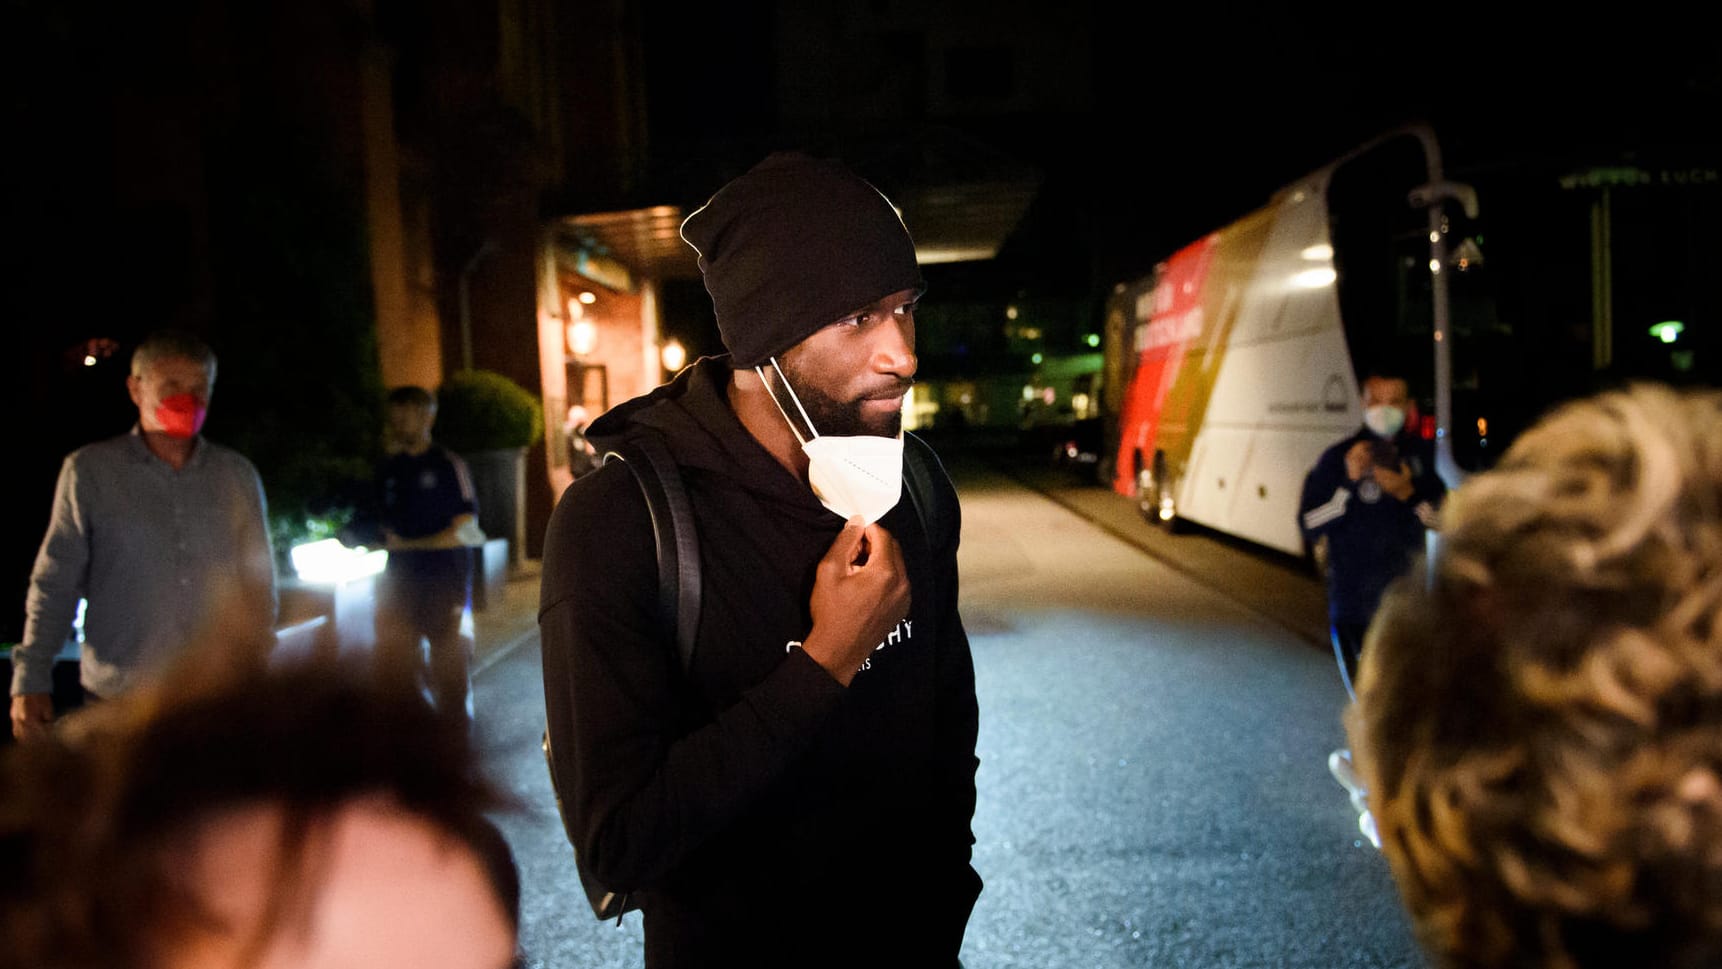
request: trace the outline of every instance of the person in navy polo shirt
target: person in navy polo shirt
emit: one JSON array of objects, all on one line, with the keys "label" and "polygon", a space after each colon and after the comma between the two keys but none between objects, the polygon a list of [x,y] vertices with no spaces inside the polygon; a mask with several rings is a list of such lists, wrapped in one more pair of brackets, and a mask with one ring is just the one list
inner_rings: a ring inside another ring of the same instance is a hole
[{"label": "person in navy polo shirt", "polygon": [[423,387],[409,385],[393,389],[387,399],[386,453],[376,473],[378,512],[388,562],[378,586],[374,664],[378,677],[387,681],[427,688],[438,710],[463,719],[471,716],[470,666],[473,644],[463,625],[471,600],[472,562],[469,546],[483,543],[477,524],[477,500],[469,471],[463,459],[431,439],[437,408],[435,397]]}]

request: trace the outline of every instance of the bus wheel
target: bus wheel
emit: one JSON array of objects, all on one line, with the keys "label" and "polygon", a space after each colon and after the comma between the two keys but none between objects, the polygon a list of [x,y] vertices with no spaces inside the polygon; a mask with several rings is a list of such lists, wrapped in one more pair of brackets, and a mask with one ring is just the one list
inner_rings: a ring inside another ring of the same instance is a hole
[{"label": "bus wheel", "polygon": [[1151,524],[1158,524],[1159,497],[1153,472],[1147,468],[1141,467],[1139,458],[1135,478],[1135,489],[1138,509],[1144,520]]},{"label": "bus wheel", "polygon": [[1150,476],[1152,485],[1148,498],[1143,506],[1144,513],[1152,523],[1166,528],[1170,533],[1177,534],[1184,532],[1183,521],[1177,516],[1176,499],[1178,482],[1171,479],[1167,471],[1164,455],[1157,453]]}]

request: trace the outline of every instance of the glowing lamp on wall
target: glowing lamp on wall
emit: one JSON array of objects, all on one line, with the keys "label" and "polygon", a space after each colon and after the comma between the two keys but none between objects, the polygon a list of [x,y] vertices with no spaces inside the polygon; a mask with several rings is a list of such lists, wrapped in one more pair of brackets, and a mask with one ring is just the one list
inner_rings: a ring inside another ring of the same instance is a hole
[{"label": "glowing lamp on wall", "polygon": [[686,361],[686,350],[680,342],[672,339],[663,345],[661,352],[661,360],[664,370],[674,373],[681,370]]},{"label": "glowing lamp on wall", "polygon": [[594,301],[590,292],[582,292],[579,296],[566,300],[567,314],[566,339],[569,352],[577,357],[583,357],[593,351],[597,339],[597,330],[595,324],[586,318],[586,306]]},{"label": "glowing lamp on wall", "polygon": [[569,351],[576,356],[581,357],[590,354],[595,347],[597,336],[596,326],[590,320],[578,319],[568,324],[566,333]]}]

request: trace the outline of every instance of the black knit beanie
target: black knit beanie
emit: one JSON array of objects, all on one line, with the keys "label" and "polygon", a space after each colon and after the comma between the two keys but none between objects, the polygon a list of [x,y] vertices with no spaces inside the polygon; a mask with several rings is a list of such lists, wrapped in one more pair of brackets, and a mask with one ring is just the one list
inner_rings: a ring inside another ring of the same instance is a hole
[{"label": "black knit beanie", "polygon": [[749,369],[786,350],[821,328],[900,290],[925,290],[911,238],[892,204],[875,188],[837,161],[794,152],[777,152],[726,185],[683,222],[680,235],[699,253],[698,262],[732,366]]}]

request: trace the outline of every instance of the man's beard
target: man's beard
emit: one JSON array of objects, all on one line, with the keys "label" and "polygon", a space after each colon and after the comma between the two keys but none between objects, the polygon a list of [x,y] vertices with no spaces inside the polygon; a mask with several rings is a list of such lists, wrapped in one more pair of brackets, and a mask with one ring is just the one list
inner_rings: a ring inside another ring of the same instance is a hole
[{"label": "man's beard", "polygon": [[[812,430],[821,436],[869,436],[895,437],[900,433],[902,420],[900,407],[869,424],[862,408],[862,400],[840,401],[826,394],[810,380],[804,379],[794,366],[778,362],[778,369],[782,380],[787,382],[812,424]],[[793,404],[786,393],[782,402],[787,412],[797,416]],[[907,392],[905,384],[900,390]]]}]

